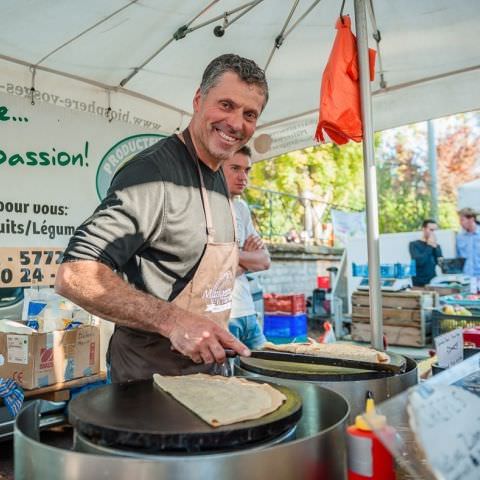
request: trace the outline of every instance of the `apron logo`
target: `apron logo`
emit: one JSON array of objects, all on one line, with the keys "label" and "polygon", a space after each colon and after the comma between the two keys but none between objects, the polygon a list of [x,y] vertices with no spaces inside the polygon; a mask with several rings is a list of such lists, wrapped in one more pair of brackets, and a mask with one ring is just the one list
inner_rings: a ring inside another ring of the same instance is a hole
[{"label": "apron logo", "polygon": [[205,311],[208,312],[216,313],[231,309],[232,297],[232,288],[234,280],[233,275],[231,271],[227,271],[213,284],[212,288],[205,290],[202,296],[206,303],[206,307]]},{"label": "apron logo", "polygon": [[141,134],[124,138],[108,150],[101,160],[96,175],[96,183],[97,195],[101,201],[105,197],[113,177],[118,170],[137,154],[154,144],[158,142],[161,138],[164,138],[168,135],[158,134]]}]

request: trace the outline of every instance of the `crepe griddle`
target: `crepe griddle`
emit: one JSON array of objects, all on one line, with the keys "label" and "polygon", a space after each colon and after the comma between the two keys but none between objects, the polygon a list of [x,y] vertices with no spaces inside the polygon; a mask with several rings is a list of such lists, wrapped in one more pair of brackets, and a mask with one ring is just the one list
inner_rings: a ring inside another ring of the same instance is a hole
[{"label": "crepe griddle", "polygon": [[196,452],[233,449],[275,438],[292,428],[300,419],[302,411],[302,402],[300,396],[293,390],[280,385],[270,384],[288,398],[276,411],[257,419],[219,427],[212,427],[176,400],[170,395],[154,385],[153,379],[132,382],[112,384],[86,392],[74,398],[69,405],[69,421],[76,430],[96,444],[122,449],[137,450],[147,453],[172,452]]},{"label": "crepe griddle", "polygon": [[[327,365],[335,367],[343,367],[351,369],[357,369],[371,371],[398,373],[403,373],[406,368],[406,360],[403,356],[390,352],[386,352],[391,360],[387,363],[362,361],[338,357],[338,358],[317,355],[301,354],[265,349],[263,350],[251,350],[250,358],[255,358],[274,361],[319,365]],[[226,349],[226,355],[230,357],[236,356],[236,352],[230,349]]]},{"label": "crepe griddle", "polygon": [[[281,352],[268,351],[268,355],[258,355],[256,353],[250,357],[239,357],[240,366],[251,372],[285,379],[329,381],[366,380],[374,378],[382,378],[391,376],[397,373],[403,373],[406,368],[406,358],[398,354],[387,351],[386,353],[390,356],[391,362],[395,364],[393,369],[372,370],[368,361],[367,366],[363,367],[361,362],[357,362],[354,368],[347,366],[343,366],[334,361],[331,363],[324,363],[322,358],[317,362],[313,361],[316,357],[312,356],[308,356],[312,361],[302,362],[297,360],[298,355],[294,354],[278,356],[269,355],[271,353],[285,353]],[[307,357],[307,355],[303,355],[300,357]]]}]

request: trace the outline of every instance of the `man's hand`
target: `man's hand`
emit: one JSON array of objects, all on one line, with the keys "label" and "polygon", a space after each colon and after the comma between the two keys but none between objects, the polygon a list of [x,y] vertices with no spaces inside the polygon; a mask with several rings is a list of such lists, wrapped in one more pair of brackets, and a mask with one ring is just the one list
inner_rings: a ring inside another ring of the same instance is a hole
[{"label": "man's hand", "polygon": [[264,248],[264,244],[262,240],[259,236],[251,235],[245,240],[245,242],[242,248],[243,251],[255,251],[260,250]]},{"label": "man's hand", "polygon": [[186,356],[190,357],[195,363],[222,363],[226,360],[225,348],[231,349],[243,356],[249,356],[250,352],[248,348],[227,331],[218,325],[213,321],[202,315],[190,313],[186,315],[175,319],[172,327],[168,335],[174,349]]},{"label": "man's hand", "polygon": [[[266,270],[270,267],[270,256],[261,238],[256,235],[249,235],[240,251],[239,258],[239,266],[244,269],[242,270],[254,272]],[[242,273],[240,270],[236,273]]]},{"label": "man's hand", "polygon": [[436,237],[434,232],[431,232],[427,239],[426,238],[426,243],[434,248],[436,248],[438,244],[437,243]]}]

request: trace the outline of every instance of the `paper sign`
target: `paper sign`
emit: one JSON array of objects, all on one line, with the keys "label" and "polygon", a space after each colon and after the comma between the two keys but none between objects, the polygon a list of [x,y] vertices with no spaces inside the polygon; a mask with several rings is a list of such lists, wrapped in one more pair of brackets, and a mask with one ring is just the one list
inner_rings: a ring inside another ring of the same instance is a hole
[{"label": "paper sign", "polygon": [[424,452],[429,466],[437,478],[447,480],[478,480],[480,476],[480,397],[459,387],[451,386],[441,386],[431,387],[426,384],[417,388],[409,396],[408,409],[410,426],[415,435],[415,439]]},{"label": "paper sign", "polygon": [[443,368],[447,368],[460,362],[463,360],[463,332],[462,328],[459,328],[441,335],[434,339],[436,352],[438,359],[439,366]]},{"label": "paper sign", "polygon": [[7,357],[9,363],[28,364],[28,343],[29,339],[28,335],[7,335]]},{"label": "paper sign", "polygon": [[346,246],[348,238],[353,238],[364,237],[366,233],[366,216],[365,212],[345,212],[332,209],[331,212],[334,234],[336,246]]},{"label": "paper sign", "polygon": [[50,286],[54,286],[56,273],[61,262],[62,254],[62,250],[58,248],[46,247],[35,247],[31,248],[0,248],[0,288],[11,287]]}]

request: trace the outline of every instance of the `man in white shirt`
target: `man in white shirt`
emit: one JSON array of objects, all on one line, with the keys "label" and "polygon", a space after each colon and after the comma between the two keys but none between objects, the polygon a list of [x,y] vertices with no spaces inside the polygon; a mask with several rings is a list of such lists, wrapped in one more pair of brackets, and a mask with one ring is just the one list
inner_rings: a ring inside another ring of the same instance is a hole
[{"label": "man in white shirt", "polygon": [[270,267],[270,257],[268,252],[253,225],[249,209],[245,201],[239,198],[247,186],[248,182],[248,175],[251,168],[251,152],[248,146],[244,146],[234,155],[223,163],[223,170],[233,203],[236,217],[237,229],[237,236],[240,248],[239,267],[240,271],[235,282],[232,298],[232,307],[230,316],[229,331],[251,349],[259,348],[266,340],[258,321],[253,300],[250,292],[249,283],[245,273],[266,270]]}]

